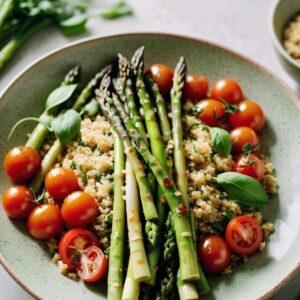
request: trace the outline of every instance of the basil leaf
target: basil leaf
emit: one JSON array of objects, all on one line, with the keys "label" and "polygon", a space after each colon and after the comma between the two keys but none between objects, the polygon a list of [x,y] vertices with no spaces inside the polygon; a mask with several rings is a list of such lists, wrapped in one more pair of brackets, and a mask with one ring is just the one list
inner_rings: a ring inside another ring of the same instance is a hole
[{"label": "basil leaf", "polygon": [[46,111],[48,111],[67,101],[73,94],[77,86],[77,84],[70,84],[72,85],[62,86],[54,90],[48,97],[46,103]]},{"label": "basil leaf", "polygon": [[230,154],[232,146],[230,135],[227,131],[221,128],[217,127],[213,127],[211,130],[212,147],[214,151],[220,154],[224,157],[226,157]]},{"label": "basil leaf", "polygon": [[100,106],[98,102],[97,103],[96,99],[92,99],[83,109],[83,113],[87,113],[90,117],[94,116],[98,114],[100,110]]},{"label": "basil leaf", "polygon": [[49,131],[52,131],[51,127],[51,123],[53,119],[53,117],[49,116],[41,116],[40,118],[30,117],[24,118],[18,121],[12,128],[8,136],[7,140],[9,141],[13,135],[15,131],[21,124],[25,122],[32,121],[40,123],[46,127]]},{"label": "basil leaf", "polygon": [[76,136],[80,129],[81,120],[80,115],[80,114],[73,109],[68,109],[64,114],[60,115],[52,121],[52,128],[56,136],[63,144],[67,144]]},{"label": "basil leaf", "polygon": [[62,30],[64,34],[69,36],[79,34],[85,31],[86,29],[85,25],[86,25],[87,20],[87,16],[83,14],[78,14],[60,22],[61,30]]},{"label": "basil leaf", "polygon": [[124,16],[131,15],[133,14],[133,10],[131,8],[126,2],[122,1],[121,1],[119,2],[118,2],[114,5],[107,11],[101,14],[102,18],[110,20],[120,18]]},{"label": "basil leaf", "polygon": [[216,178],[216,182],[221,186],[231,199],[243,204],[251,206],[254,205],[260,205],[264,204],[268,201],[268,197],[266,192],[262,185],[258,181],[253,178],[249,176],[233,172],[224,172],[226,173],[219,174]]}]

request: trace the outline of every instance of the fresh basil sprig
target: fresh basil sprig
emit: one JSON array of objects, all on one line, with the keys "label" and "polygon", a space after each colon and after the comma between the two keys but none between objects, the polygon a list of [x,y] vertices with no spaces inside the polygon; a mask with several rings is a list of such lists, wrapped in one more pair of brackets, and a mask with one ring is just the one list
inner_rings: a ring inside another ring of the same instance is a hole
[{"label": "fresh basil sprig", "polygon": [[72,85],[63,86],[59,87],[52,92],[48,97],[46,103],[46,111],[48,111],[56,107],[61,104],[66,102],[73,94],[77,86],[77,84],[70,84]]},{"label": "fresh basil sprig", "polygon": [[268,197],[266,192],[262,185],[258,181],[253,178],[249,176],[238,173],[232,172],[226,172],[218,175],[215,179],[216,183],[217,183],[221,186],[231,199],[236,201],[239,203],[250,206],[256,206],[264,204],[268,201]]},{"label": "fresh basil sprig", "polygon": [[54,132],[56,136],[63,144],[67,144],[76,136],[80,129],[81,119],[80,114],[73,109],[68,109],[64,114],[60,115],[52,121],[52,129]]},{"label": "fresh basil sprig", "polygon": [[226,157],[230,154],[232,146],[231,139],[229,134],[228,131],[218,127],[215,127],[211,128],[211,133],[212,147],[214,151],[220,154],[224,157]]}]

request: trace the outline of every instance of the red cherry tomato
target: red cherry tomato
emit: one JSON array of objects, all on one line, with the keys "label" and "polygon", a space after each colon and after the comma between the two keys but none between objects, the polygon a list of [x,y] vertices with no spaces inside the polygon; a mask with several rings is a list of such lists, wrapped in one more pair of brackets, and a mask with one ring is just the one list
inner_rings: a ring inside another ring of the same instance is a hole
[{"label": "red cherry tomato", "polygon": [[26,218],[34,208],[37,205],[32,202],[35,199],[33,194],[32,191],[25,186],[15,186],[7,189],[3,196],[3,200],[2,204],[5,211],[8,216],[15,219],[19,219]]},{"label": "red cherry tomato", "polygon": [[152,77],[157,84],[162,94],[165,95],[169,94],[172,87],[173,77],[173,71],[169,66],[162,64],[154,64],[150,67],[149,71],[152,76]]},{"label": "red cherry tomato", "polygon": [[36,206],[29,216],[27,225],[29,231],[31,235],[38,239],[43,240],[47,240],[53,238],[62,230],[63,226],[63,222],[61,214],[59,207],[53,204],[44,204]]},{"label": "red cherry tomato", "polygon": [[47,190],[52,197],[56,200],[60,200],[60,201],[64,200],[66,196],[79,189],[78,188],[78,179],[73,170],[69,168],[63,167],[59,167],[61,168],[55,168],[50,171],[47,175],[45,181],[45,185]]},{"label": "red cherry tomato", "polygon": [[266,121],[264,112],[263,111],[259,104],[255,102],[247,100],[243,100],[245,101],[240,102],[238,107],[238,111],[229,116],[231,125],[234,128],[242,126],[251,127],[254,131],[259,132],[264,126]]},{"label": "red cherry tomato", "polygon": [[95,282],[101,279],[106,273],[108,265],[108,263],[107,259],[101,249],[95,246],[93,246],[81,251],[80,262],[80,263],[77,269],[77,272],[80,278],[84,280],[86,282]]},{"label": "red cherry tomato", "polygon": [[201,265],[207,273],[216,273],[220,272],[225,269],[228,265],[230,261],[230,251],[229,247],[227,243],[224,239],[217,235],[212,235],[204,238],[199,241],[198,249],[198,253]]},{"label": "red cherry tomato", "polygon": [[252,147],[252,152],[258,152],[260,148],[260,141],[258,136],[253,129],[252,129],[248,127],[238,127],[230,132],[230,135],[232,143],[232,149],[234,153],[238,153],[242,152],[243,146],[249,143]]},{"label": "red cherry tomato", "polygon": [[213,99],[206,99],[199,102],[198,102],[196,106],[200,109],[203,110],[196,117],[204,123],[210,126],[217,126],[225,115],[225,106],[221,101]]},{"label": "red cherry tomato", "polygon": [[259,247],[262,241],[263,235],[261,227],[255,219],[251,217],[246,215],[242,215],[235,218],[230,221],[227,226],[225,234],[226,235],[226,239],[231,249],[235,252],[241,255],[248,255],[254,253]]},{"label": "red cherry tomato", "polygon": [[233,171],[239,173],[250,176],[259,181],[262,181],[264,177],[264,164],[256,155],[252,154],[250,155],[244,155],[240,156],[237,158],[233,167]]},{"label": "red cherry tomato", "polygon": [[74,192],[67,197],[66,197],[64,201],[61,209],[63,218],[65,222],[72,226],[77,227],[84,227],[89,224],[90,224],[96,220],[98,213],[98,207],[96,203],[94,198],[85,192],[78,191]]},{"label": "red cherry tomato", "polygon": [[100,243],[98,239],[95,234],[94,234],[88,230],[79,228],[74,228],[65,233],[60,242],[58,247],[59,253],[63,263],[67,264],[70,270],[75,270],[79,263],[81,251],[91,246],[100,246]]},{"label": "red cherry tomato", "polygon": [[4,161],[4,168],[7,174],[13,181],[18,182],[24,182],[31,178],[38,172],[41,166],[41,161],[40,157],[38,153],[34,148],[30,147],[26,147],[20,146],[22,147],[16,147],[10,150],[6,155]]},{"label": "red cherry tomato", "polygon": [[216,82],[212,89],[211,94],[211,98],[215,99],[219,99],[221,98],[226,101],[230,104],[233,105],[237,104],[241,101],[243,100],[243,93],[241,88],[239,84],[234,80],[228,78],[224,78]]},{"label": "red cherry tomato", "polygon": [[206,98],[208,93],[209,85],[208,81],[204,76],[198,75],[191,75],[187,76],[186,81],[184,87],[184,96],[186,99],[195,100],[201,100]]}]

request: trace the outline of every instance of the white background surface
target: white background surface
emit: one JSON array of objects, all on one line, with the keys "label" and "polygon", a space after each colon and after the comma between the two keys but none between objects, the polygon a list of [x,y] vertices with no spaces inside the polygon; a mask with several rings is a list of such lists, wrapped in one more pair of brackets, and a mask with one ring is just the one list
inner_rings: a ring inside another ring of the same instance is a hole
[{"label": "white background surface", "polygon": [[[26,46],[17,54],[13,60],[0,76],[0,93],[18,73],[35,60],[50,51],[80,38],[89,36],[114,34],[118,33],[151,31],[173,33],[186,35],[214,42],[232,49],[245,55],[266,67],[279,77],[300,96],[300,87],[287,75],[278,62],[272,47],[268,30],[268,18],[272,0],[163,0],[130,0],[135,11],[135,16],[113,21],[93,20],[88,23],[89,32],[73,39],[64,38],[55,28],[46,29],[34,36]],[[27,300],[32,298],[15,283],[0,266],[0,300]],[[299,275],[273,298],[275,299],[295,299],[300,297]]]}]

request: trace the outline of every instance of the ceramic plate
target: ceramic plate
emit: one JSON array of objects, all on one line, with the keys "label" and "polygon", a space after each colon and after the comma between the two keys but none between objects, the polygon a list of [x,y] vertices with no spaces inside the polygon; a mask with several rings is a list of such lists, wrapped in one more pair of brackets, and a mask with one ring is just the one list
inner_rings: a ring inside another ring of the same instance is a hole
[{"label": "ceramic plate", "polygon": [[[89,39],[55,51],[35,63],[15,79],[2,95],[0,103],[0,160],[11,146],[24,144],[26,139],[25,135],[31,127],[24,126],[9,144],[6,139],[9,130],[16,121],[25,116],[37,116],[42,112],[46,97],[59,83],[64,74],[74,65],[81,64],[83,71],[83,78],[86,80],[102,67],[116,57],[117,52],[130,56],[137,47],[145,45],[146,65],[156,62],[174,66],[179,56],[184,55],[187,60],[189,73],[201,73],[207,76],[211,84],[221,77],[232,77],[239,81],[247,97],[259,102],[263,107],[268,119],[267,125],[262,134],[264,152],[268,153],[277,169],[277,177],[280,187],[278,197],[272,198],[264,208],[266,219],[275,223],[276,230],[268,244],[266,251],[250,258],[248,262],[237,268],[233,275],[209,278],[213,290],[206,299],[249,299],[266,298],[275,293],[299,268],[300,256],[300,216],[300,171],[300,136],[298,132],[300,125],[300,100],[277,79],[263,68],[235,53],[206,42],[183,37],[160,34],[126,34],[115,36]],[[61,276],[57,267],[51,263],[51,259],[43,245],[29,237],[23,222],[12,222],[0,210],[0,240],[1,262],[9,273],[28,291],[37,298],[50,299],[99,299],[105,299],[105,285],[86,285]],[[1,168],[0,194],[10,185]]]}]

